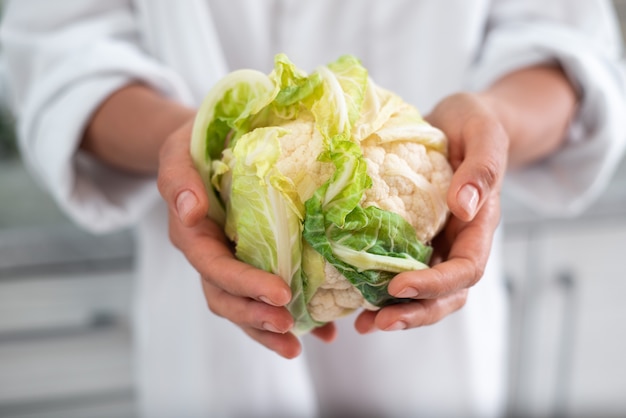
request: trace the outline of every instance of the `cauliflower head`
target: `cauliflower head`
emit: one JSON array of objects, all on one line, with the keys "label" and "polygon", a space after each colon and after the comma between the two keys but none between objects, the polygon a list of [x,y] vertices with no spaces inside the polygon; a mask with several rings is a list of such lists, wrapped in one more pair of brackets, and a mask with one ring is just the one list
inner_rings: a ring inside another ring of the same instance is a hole
[{"label": "cauliflower head", "polygon": [[386,292],[387,283],[397,272],[428,267],[431,250],[429,243],[445,224],[448,214],[445,197],[453,173],[447,159],[447,140],[443,133],[423,120],[417,109],[404,101],[398,95],[376,85],[355,57],[346,56],[309,74],[299,70],[283,54],[276,56],[275,69],[269,76],[248,69],[229,75],[209,94],[198,114],[192,141],[192,154],[212,200],[212,217],[223,224],[228,237],[235,243],[237,257],[259,268],[279,274],[291,286],[293,295],[289,308],[296,320],[296,333],[302,333],[360,308],[373,310],[398,301]]}]

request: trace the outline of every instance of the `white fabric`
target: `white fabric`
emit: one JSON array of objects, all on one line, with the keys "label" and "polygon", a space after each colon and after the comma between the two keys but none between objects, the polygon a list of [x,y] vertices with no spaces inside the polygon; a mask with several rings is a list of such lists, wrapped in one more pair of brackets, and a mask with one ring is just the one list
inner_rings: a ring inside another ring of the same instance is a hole
[{"label": "white fabric", "polygon": [[133,79],[141,79],[173,98],[196,106],[218,78],[233,69],[247,67],[270,71],[274,53],[283,52],[306,71],[348,52],[358,56],[379,84],[397,92],[426,112],[447,94],[464,89],[484,87],[504,73],[529,64],[559,60],[583,96],[568,146],[546,162],[510,177],[511,188],[546,211],[580,210],[606,182],[624,144],[624,77],[616,62],[622,50],[609,2],[586,0],[454,0],[442,1],[290,0],[104,0],[19,0],[8,3],[2,33],[25,161],[63,208],[81,225],[96,232],[137,224],[139,248],[136,305],[137,386],[142,414],[147,417],[314,416],[495,416],[503,411],[506,389],[506,296],[501,282],[497,242],[485,277],[472,290],[465,308],[436,325],[411,331],[358,336],[352,329],[352,317],[340,322],[340,340],[328,346],[307,336],[304,356],[287,362],[260,346],[231,324],[207,312],[197,275],[168,241],[166,211],[157,194],[154,181],[114,172],[76,153],[81,132],[94,108],[111,92]]}]

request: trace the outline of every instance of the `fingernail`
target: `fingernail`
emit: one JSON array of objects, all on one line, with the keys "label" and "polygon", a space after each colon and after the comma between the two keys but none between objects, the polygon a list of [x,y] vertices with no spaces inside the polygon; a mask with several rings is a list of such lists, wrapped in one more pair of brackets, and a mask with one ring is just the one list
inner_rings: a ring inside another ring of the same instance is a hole
[{"label": "fingernail", "polygon": [[276,306],[283,306],[281,305],[276,303],[271,300],[267,297],[265,296],[259,296],[259,300],[260,300],[265,303],[269,305]]},{"label": "fingernail", "polygon": [[181,221],[185,219],[197,205],[198,201],[195,195],[189,190],[185,190],[179,194],[176,200],[176,206],[179,217]]},{"label": "fingernail", "polygon": [[386,328],[385,327],[384,331],[391,331],[402,330],[407,328],[407,323],[403,321],[396,321]]},{"label": "fingernail", "polygon": [[375,327],[377,326],[372,326],[366,330],[364,330],[360,331],[360,334],[363,335],[371,334],[378,330],[379,329]]},{"label": "fingernail", "polygon": [[406,287],[400,292],[395,295],[396,297],[401,298],[414,298],[418,295],[418,291],[414,288],[410,287]]},{"label": "fingernail", "polygon": [[268,322],[263,322],[262,325],[263,329],[270,332],[283,334],[284,332],[281,331],[272,324]]},{"label": "fingernail", "polygon": [[468,215],[473,218],[477,209],[478,202],[479,198],[479,193],[476,187],[469,184],[467,184],[461,188],[457,195],[458,202]]}]

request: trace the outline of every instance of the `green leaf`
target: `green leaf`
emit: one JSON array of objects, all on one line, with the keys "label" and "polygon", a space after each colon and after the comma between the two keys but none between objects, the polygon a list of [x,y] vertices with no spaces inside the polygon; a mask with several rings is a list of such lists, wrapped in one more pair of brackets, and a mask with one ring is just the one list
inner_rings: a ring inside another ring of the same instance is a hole
[{"label": "green leaf", "polygon": [[289,306],[297,323],[297,329],[301,332],[307,331],[316,325],[305,310],[305,297],[301,265],[302,255],[302,223],[304,215],[304,209],[292,181],[280,173],[275,166],[281,154],[279,138],[287,132],[283,129],[278,127],[267,127],[256,129],[242,136],[233,149],[233,155],[230,164],[232,173],[230,199],[228,203],[227,218],[225,230],[228,237],[236,243],[236,258],[261,269],[278,275],[292,287],[292,300]]},{"label": "green leaf", "polygon": [[317,129],[325,138],[329,139],[340,134],[346,138],[350,138],[352,128],[359,116],[367,87],[368,75],[367,71],[356,58],[347,54],[325,67],[319,67],[316,71],[323,81],[323,91],[321,97],[312,105],[311,110],[315,117]]},{"label": "green leaf", "polygon": [[224,224],[226,216],[223,202],[212,186],[212,161],[221,158],[221,154],[224,149],[233,145],[235,138],[243,133],[251,116],[257,113],[273,100],[274,86],[268,76],[258,71],[245,69],[232,72],[219,81],[206,96],[195,118],[190,146],[190,152],[196,168],[204,182],[208,197],[210,210],[209,215],[220,224]]}]

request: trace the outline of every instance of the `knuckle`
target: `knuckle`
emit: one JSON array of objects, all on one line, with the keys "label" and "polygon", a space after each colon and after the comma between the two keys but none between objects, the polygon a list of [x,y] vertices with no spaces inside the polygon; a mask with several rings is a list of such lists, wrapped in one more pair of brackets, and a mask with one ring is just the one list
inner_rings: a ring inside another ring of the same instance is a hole
[{"label": "knuckle", "polygon": [[448,296],[434,300],[431,306],[426,311],[427,315],[425,315],[423,321],[420,326],[432,325],[438,323],[449,315],[462,309],[465,305],[467,301],[468,289],[463,289]]},{"label": "knuckle", "polygon": [[480,280],[483,276],[485,271],[485,267],[480,265],[475,264],[473,274],[470,280],[470,287],[476,285]]},{"label": "knuckle", "polygon": [[171,186],[173,181],[176,177],[174,168],[167,165],[160,165],[159,170],[157,176],[157,187],[160,193],[164,199],[169,200],[173,197],[174,194]]},{"label": "knuckle", "polygon": [[165,198],[166,185],[166,181],[161,170],[159,170],[159,172],[157,176],[157,188],[162,197]]},{"label": "knuckle", "polygon": [[400,317],[401,320],[409,324],[409,328],[415,328],[433,325],[444,319],[448,316],[464,307],[467,301],[469,290],[465,288],[450,293],[444,296],[428,299],[417,300],[411,304],[411,308],[406,310]]},{"label": "knuckle", "polygon": [[175,133],[167,137],[159,149],[158,158],[161,163],[167,161],[168,157],[172,155],[174,149],[174,145],[173,145],[175,141],[176,133]]},{"label": "knuckle", "polygon": [[202,278],[205,296],[205,300],[209,311],[216,316],[224,318],[225,315],[221,306],[219,302],[219,290],[212,285],[207,278],[203,276]]},{"label": "knuckle", "polygon": [[457,296],[455,299],[453,306],[453,312],[457,311],[461,309],[466,305],[468,297],[469,292],[468,289],[464,289],[460,291],[459,291]]},{"label": "knuckle", "polygon": [[428,311],[428,315],[426,315],[420,324],[420,326],[424,326],[433,325],[443,319],[445,315],[441,312],[441,310],[436,308],[440,305],[437,303],[438,304],[434,304],[433,308]]},{"label": "knuckle", "polygon": [[475,260],[467,258],[465,260],[467,264],[467,272],[468,270],[467,279],[467,284],[466,288],[472,287],[478,283],[483,276],[485,272],[485,266]]},{"label": "knuckle", "polygon": [[496,185],[499,180],[501,171],[501,167],[498,161],[489,158],[483,160],[477,164],[476,170],[478,177],[485,186],[491,188]]},{"label": "knuckle", "polygon": [[168,224],[168,237],[171,243],[178,249],[182,251],[183,247],[182,242],[179,231],[179,227],[176,221],[172,219],[171,214]]},{"label": "knuckle", "polygon": [[215,304],[214,304],[208,300],[207,301],[207,307],[210,312],[215,315],[219,317],[223,317],[220,310],[216,308]]},{"label": "knuckle", "polygon": [[445,307],[440,298],[431,300],[423,306],[421,316],[418,320],[416,325],[419,327],[427,326],[436,324],[444,318],[447,314]]},{"label": "knuckle", "polygon": [[433,295],[438,295],[444,293],[446,293],[451,290],[452,284],[445,273],[437,269],[431,269],[431,275],[432,273],[431,282],[432,287],[429,292]]}]

